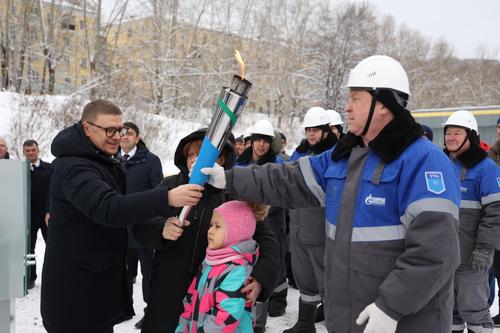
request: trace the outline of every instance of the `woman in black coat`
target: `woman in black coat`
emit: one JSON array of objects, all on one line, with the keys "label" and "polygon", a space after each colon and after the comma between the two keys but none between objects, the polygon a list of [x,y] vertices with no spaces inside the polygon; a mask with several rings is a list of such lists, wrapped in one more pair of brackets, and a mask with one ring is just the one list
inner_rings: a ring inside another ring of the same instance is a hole
[{"label": "woman in black coat", "polygon": [[[155,249],[151,281],[150,298],[141,333],[169,333],[174,332],[183,308],[182,300],[186,294],[189,284],[195,275],[204,258],[207,245],[207,235],[213,210],[228,199],[224,192],[205,184],[203,196],[197,205],[192,208],[187,219],[191,224],[184,228],[182,235],[176,241],[166,240],[162,235],[165,223],[165,218],[156,219],[154,223],[140,223],[134,226],[133,231],[137,240],[144,245]],[[254,238],[260,245],[260,257],[252,272],[252,278],[258,281],[262,287],[258,300],[262,301],[269,297],[278,279],[278,272],[274,268],[279,265],[278,250],[278,245],[269,226],[264,223],[258,223]],[[173,188],[189,181],[186,152],[186,145],[194,141],[203,139],[207,130],[203,129],[192,133],[180,141],[175,154],[175,165],[181,170],[179,174],[165,178],[160,185]],[[234,164],[234,152],[231,144],[227,143],[224,148],[225,152],[224,168],[231,168]],[[181,211],[177,209],[175,217]]]}]

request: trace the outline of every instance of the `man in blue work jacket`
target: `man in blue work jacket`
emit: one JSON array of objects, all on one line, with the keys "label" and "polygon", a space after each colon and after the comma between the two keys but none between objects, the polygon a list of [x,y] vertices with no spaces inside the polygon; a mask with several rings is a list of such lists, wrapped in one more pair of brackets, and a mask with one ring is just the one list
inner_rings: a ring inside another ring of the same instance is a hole
[{"label": "man in blue work jacket", "polygon": [[348,82],[349,97],[345,110],[348,116],[349,131],[334,148],[318,156],[302,158],[295,162],[283,165],[269,165],[234,169],[226,172],[216,167],[202,170],[210,176],[210,183],[239,198],[294,208],[324,205],[326,209],[325,294],[325,313],[328,332],[371,332],[376,333],[449,332],[451,328],[453,304],[453,274],[459,263],[459,252],[457,231],[460,196],[459,178],[450,161],[437,147],[422,137],[423,131],[405,107],[410,94],[408,78],[401,64],[389,56],[372,56],[363,60],[351,71]]}]

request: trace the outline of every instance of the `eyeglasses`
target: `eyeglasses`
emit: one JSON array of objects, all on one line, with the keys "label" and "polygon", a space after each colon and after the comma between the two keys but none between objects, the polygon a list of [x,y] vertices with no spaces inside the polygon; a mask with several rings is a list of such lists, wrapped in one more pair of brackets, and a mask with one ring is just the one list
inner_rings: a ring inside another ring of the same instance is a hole
[{"label": "eyeglasses", "polygon": [[87,123],[94,126],[104,130],[107,137],[111,138],[114,137],[117,132],[121,138],[122,137],[123,137],[127,132],[129,128],[127,127],[115,128],[117,127],[111,127],[105,128],[103,127],[87,121]]}]

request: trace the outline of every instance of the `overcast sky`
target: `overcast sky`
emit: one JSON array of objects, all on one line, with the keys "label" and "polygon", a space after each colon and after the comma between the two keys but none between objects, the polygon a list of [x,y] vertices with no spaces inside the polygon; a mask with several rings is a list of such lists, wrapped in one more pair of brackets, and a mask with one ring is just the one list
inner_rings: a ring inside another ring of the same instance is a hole
[{"label": "overcast sky", "polygon": [[[500,60],[500,0],[339,0],[328,0],[335,4],[345,1],[371,2],[377,7],[380,13],[392,15],[398,23],[404,23],[409,27],[420,31],[424,36],[431,37],[434,41],[442,37],[454,47],[455,55],[460,58],[476,58],[478,46],[486,46],[489,51],[490,55]],[[114,4],[115,0],[103,0],[105,12]],[[141,1],[131,0],[131,5]]]},{"label": "overcast sky", "polygon": [[496,50],[495,58],[500,60],[500,0],[367,0],[376,6],[381,13],[393,16],[398,23],[404,22],[408,27],[418,30],[424,35],[430,37],[435,40],[441,37],[453,45],[456,55],[460,58],[475,58],[477,54],[477,47],[485,44],[489,50]]}]

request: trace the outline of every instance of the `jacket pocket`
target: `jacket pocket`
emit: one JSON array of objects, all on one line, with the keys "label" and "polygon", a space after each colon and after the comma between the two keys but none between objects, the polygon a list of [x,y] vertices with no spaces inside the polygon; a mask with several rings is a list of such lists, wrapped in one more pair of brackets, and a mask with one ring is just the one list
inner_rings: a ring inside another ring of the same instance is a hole
[{"label": "jacket pocket", "polygon": [[394,269],[396,261],[402,251],[401,249],[403,246],[402,241],[398,241],[386,247],[382,246],[378,246],[372,243],[358,244],[362,246],[356,246],[356,244],[351,244],[350,269],[358,272],[380,278],[385,279],[390,272]]},{"label": "jacket pocket", "polygon": [[326,203],[325,216],[328,221],[336,226],[337,217],[340,209],[343,189],[347,175],[347,166],[342,167],[340,166],[330,166],[326,171],[324,176],[326,184]]}]

